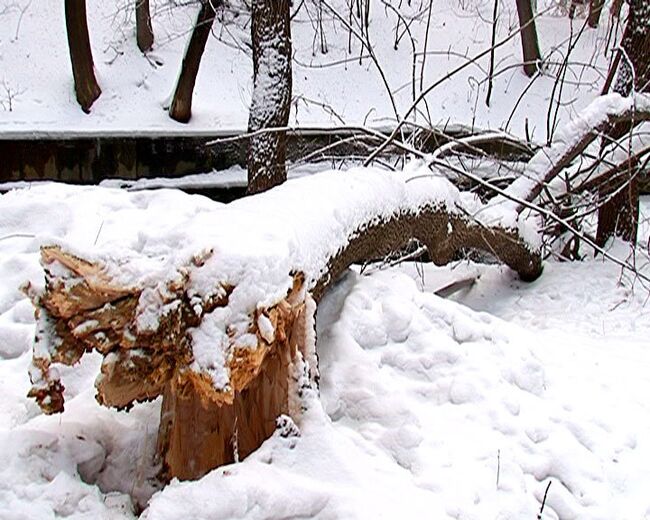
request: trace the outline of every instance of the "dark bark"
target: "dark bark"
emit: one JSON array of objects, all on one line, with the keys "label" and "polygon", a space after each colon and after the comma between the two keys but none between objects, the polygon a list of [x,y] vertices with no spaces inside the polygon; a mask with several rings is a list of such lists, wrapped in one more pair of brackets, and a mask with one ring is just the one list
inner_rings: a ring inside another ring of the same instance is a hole
[{"label": "dark bark", "polygon": [[541,59],[534,15],[532,7],[531,0],[516,0],[517,8],[521,30],[521,37],[524,65],[524,71],[527,76],[531,77],[538,71],[538,64]]},{"label": "dark bark", "polygon": [[[626,170],[609,181],[601,191],[601,197],[611,197],[599,208],[596,242],[602,247],[612,236],[617,236],[629,243],[635,243],[638,227],[639,205],[639,193],[638,172],[635,162]],[[610,195],[620,189],[614,196]]]},{"label": "dark bark", "polygon": [[650,81],[650,4],[645,0],[628,0],[629,9],[628,17],[621,44],[626,56],[621,60],[618,74],[614,90],[622,95],[629,95],[633,90],[637,92],[648,92]]},{"label": "dark bark", "polygon": [[83,111],[88,113],[93,103],[102,93],[95,76],[93,60],[88,31],[85,0],[65,0],[65,15],[68,43],[73,73],[76,97]]},{"label": "dark bark", "polygon": [[[650,87],[650,5],[646,0],[629,0],[629,13],[621,44],[624,56],[620,59],[618,74],[614,88],[615,92],[625,96],[629,95],[633,92],[648,92]],[[613,236],[617,236],[630,243],[635,243],[638,227],[639,206],[638,202],[639,192],[637,169],[631,166],[623,173],[611,179],[600,191],[600,198],[607,201],[599,208],[596,242],[602,246]],[[607,131],[604,145],[623,136],[639,123],[633,119],[631,122],[623,122],[615,124]]]},{"label": "dark bark", "polygon": [[169,111],[170,117],[178,122],[187,123],[191,117],[192,100],[193,92],[202,56],[216,15],[215,9],[223,4],[223,0],[202,0],[202,5],[197,17],[195,25],[182,63],[181,70]]},{"label": "dark bark", "polygon": [[[292,87],[290,12],[290,0],[252,0],[252,24],[251,28],[253,47],[254,83],[248,126],[249,132],[256,132],[262,129],[287,127],[289,118]],[[285,155],[286,151],[286,131],[277,131],[257,134],[250,138],[248,150],[248,193],[258,193],[286,181]]]},{"label": "dark bark", "polygon": [[590,0],[588,18],[588,23],[589,27],[594,28],[598,26],[604,4],[604,0]]},{"label": "dark bark", "polygon": [[151,50],[154,42],[154,36],[151,22],[149,0],[136,0],[136,29],[137,43],[138,47],[143,53]]}]

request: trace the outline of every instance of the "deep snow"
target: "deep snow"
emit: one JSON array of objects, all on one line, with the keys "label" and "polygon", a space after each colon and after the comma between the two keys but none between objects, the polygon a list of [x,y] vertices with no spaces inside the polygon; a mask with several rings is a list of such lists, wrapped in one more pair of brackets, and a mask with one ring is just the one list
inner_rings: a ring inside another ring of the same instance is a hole
[{"label": "deep snow", "polygon": [[[311,395],[299,437],[274,436],[244,462],[215,470],[197,482],[174,482],[153,496],[144,514],[147,519],[196,518],[535,518],[547,484],[551,482],[543,518],[644,518],[650,515],[648,488],[650,406],[647,401],[650,384],[645,368],[650,322],[645,306],[648,293],[640,284],[632,288],[616,266],[598,259],[575,263],[548,263],[540,280],[523,285],[504,267],[462,263],[442,268],[410,264],[364,276],[350,271],[329,293],[320,306],[317,326],[321,373],[320,399]],[[33,324],[31,305],[16,287],[26,280],[42,285],[43,274],[38,264],[38,245],[55,238],[86,247],[103,240],[134,241],[169,222],[215,207],[208,199],[168,190],[130,193],[108,189],[45,184],[0,196],[0,393],[0,519],[83,518],[127,518],[135,515],[129,494],[144,502],[150,494],[159,402],[138,405],[128,414],[102,408],[93,399],[99,357],[91,356],[63,374],[68,398],[64,415],[45,417],[26,396]],[[447,301],[436,297],[431,291],[469,273],[481,274],[476,284]],[[612,251],[621,257],[628,252],[619,244]],[[648,232],[644,226],[641,243],[647,243]]]}]

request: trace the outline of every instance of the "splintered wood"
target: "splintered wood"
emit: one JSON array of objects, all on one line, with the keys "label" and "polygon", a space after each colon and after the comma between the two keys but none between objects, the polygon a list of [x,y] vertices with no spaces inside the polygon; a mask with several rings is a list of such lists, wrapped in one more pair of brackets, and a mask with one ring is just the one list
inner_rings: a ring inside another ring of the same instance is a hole
[{"label": "splintered wood", "polygon": [[[54,364],[74,365],[85,352],[96,351],[105,356],[96,383],[98,403],[126,410],[135,403],[163,396],[158,448],[163,465],[163,478],[198,478],[215,467],[245,457],[273,433],[277,416],[290,413],[290,382],[296,378],[294,363],[298,352],[304,349],[306,329],[304,275],[295,274],[292,288],[284,299],[269,309],[257,309],[249,331],[257,338],[257,349],[233,346],[228,362],[230,382],[226,390],[217,390],[209,377],[190,368],[192,357],[187,329],[198,325],[200,320],[190,308],[180,286],[171,288],[169,299],[177,297],[178,305],[171,305],[155,332],[139,332],[136,325],[138,302],[143,289],[115,286],[105,275],[101,267],[74,256],[58,247],[44,247],[41,254],[46,276],[46,291],[40,296],[32,295],[39,319],[31,376],[33,385],[29,395],[35,398],[45,413],[62,412],[64,407],[63,387]],[[230,288],[224,288],[224,297],[214,300],[204,312],[227,305]]]}]

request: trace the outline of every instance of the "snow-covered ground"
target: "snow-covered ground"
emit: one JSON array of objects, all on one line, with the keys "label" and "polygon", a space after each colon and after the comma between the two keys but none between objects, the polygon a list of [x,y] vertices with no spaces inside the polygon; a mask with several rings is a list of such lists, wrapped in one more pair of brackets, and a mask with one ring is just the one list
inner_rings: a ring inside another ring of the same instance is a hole
[{"label": "snow-covered ground", "polygon": [[[274,436],[244,462],[217,469],[196,482],[174,482],[154,494],[143,514],[147,519],[206,518],[404,518],[509,519],[536,518],[550,481],[542,519],[650,519],[650,438],[650,378],[645,370],[650,326],[646,289],[624,277],[616,266],[599,258],[577,263],[548,263],[539,281],[524,285],[505,267],[461,263],[443,268],[410,264],[366,275],[350,272],[330,291],[320,306],[317,325],[321,375],[320,397],[311,396],[299,437]],[[85,248],[99,242],[121,240],[128,244],[168,223],[211,208],[217,203],[171,190],[128,192],[113,189],[42,184],[0,195],[0,493],[0,519],[89,518],[121,519],[137,516],[130,495],[144,503],[152,494],[153,458],[160,402],[138,405],[129,414],[101,408],[94,400],[93,382],[100,359],[87,355],[79,367],[64,370],[66,413],[46,417],[26,395],[29,388],[27,372],[34,328],[31,304],[17,288],[26,281],[42,285],[43,274],[38,262],[38,245],[54,237]],[[474,286],[444,300],[432,291],[469,274],[481,275]],[[612,251],[623,258],[628,252],[618,243]],[[640,243],[648,243],[648,229],[644,226]],[[646,198],[641,207],[647,216],[650,203]]]},{"label": "snow-covered ground", "polygon": [[[347,24],[348,2],[338,0],[295,2],[300,9],[292,22],[294,57],[292,122],[303,126],[353,124],[385,126],[396,120],[388,90],[400,115],[404,114],[415,95],[482,52],[483,56],[431,91],[417,120],[443,126],[448,124],[497,129],[504,128],[522,137],[526,126],[534,141],[546,142],[548,126],[554,126],[555,112],[563,124],[598,94],[608,69],[608,46],[616,45],[616,38],[609,38],[609,21],[606,13],[599,29],[584,29],[584,16],[573,21],[550,7],[557,0],[538,0],[538,30],[544,62],[543,73],[531,80],[521,72],[521,39],[514,37],[495,50],[494,90],[489,108],[485,103],[490,55],[484,52],[491,46],[493,0],[435,0],[428,25],[428,1],[375,0],[371,3],[369,36],[377,62],[366,56],[359,62],[361,45],[354,35],[349,42],[349,31],[327,6],[331,6]],[[97,75],[103,93],[86,116],[75,101],[66,37],[63,4],[50,0],[11,0],[0,5],[0,132],[4,135],[83,134],[175,134],[183,132],[217,134],[246,128],[252,81],[247,15],[242,15],[233,23],[216,23],[203,58],[195,90],[192,121],[187,126],[172,121],[164,109],[173,90],[197,7],[167,0],[151,0],[156,45],[145,58],[136,47],[133,0],[87,0],[89,29]],[[500,0],[497,27],[498,44],[517,29],[515,1]],[[321,52],[317,5],[323,6],[322,30],[328,53]],[[360,33],[357,17],[351,19],[356,33]],[[566,80],[561,86],[555,84],[558,74]],[[409,21],[408,32],[397,13]],[[395,33],[400,39],[395,50]]]}]

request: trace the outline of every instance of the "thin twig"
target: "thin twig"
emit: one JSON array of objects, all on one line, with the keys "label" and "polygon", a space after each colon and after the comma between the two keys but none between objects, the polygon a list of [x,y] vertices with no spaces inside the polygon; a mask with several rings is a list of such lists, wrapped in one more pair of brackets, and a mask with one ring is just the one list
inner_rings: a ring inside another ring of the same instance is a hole
[{"label": "thin twig", "polygon": [[537,520],[542,520],[542,516],[546,501],[548,492],[552,482],[550,479],[546,488],[541,506],[540,511],[537,516]]}]

